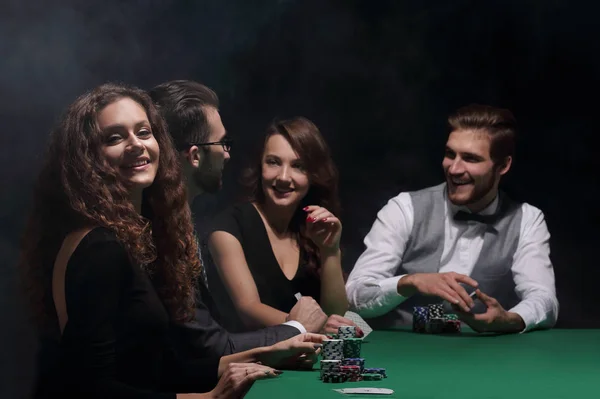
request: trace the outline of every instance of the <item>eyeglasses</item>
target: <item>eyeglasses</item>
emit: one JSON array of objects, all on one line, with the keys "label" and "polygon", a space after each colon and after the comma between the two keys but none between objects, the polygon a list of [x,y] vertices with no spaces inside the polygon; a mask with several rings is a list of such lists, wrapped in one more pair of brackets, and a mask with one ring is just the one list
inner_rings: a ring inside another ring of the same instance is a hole
[{"label": "eyeglasses", "polygon": [[230,152],[233,141],[232,139],[225,139],[217,142],[197,143],[188,143],[189,146],[203,146],[216,145],[220,145],[222,146],[224,151],[226,152]]}]

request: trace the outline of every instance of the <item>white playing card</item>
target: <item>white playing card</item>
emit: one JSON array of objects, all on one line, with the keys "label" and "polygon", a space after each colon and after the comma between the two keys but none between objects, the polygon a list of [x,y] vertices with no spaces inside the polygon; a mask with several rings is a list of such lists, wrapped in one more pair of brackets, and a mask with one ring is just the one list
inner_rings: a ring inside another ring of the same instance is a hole
[{"label": "white playing card", "polygon": [[393,389],[381,388],[345,388],[341,389],[332,389],[335,391],[344,394],[362,394],[383,395],[390,395],[394,393]]},{"label": "white playing card", "polygon": [[373,330],[366,322],[362,317],[355,313],[350,311],[347,311],[344,316],[346,318],[353,321],[364,333],[364,334],[363,338],[367,337]]}]

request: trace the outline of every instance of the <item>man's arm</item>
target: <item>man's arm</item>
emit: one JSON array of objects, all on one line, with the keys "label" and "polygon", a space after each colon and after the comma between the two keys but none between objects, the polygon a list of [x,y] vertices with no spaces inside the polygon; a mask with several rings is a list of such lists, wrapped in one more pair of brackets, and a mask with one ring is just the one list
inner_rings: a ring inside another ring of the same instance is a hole
[{"label": "man's arm", "polygon": [[524,203],[520,238],[518,247],[513,259],[512,271],[517,295],[521,298],[521,302],[508,311],[517,314],[523,319],[525,326],[523,332],[538,328],[550,328],[554,326],[558,317],[559,305],[556,295],[554,271],[550,258],[550,249],[549,245],[550,235],[542,213],[539,209]]},{"label": "man's arm", "polygon": [[[246,333],[230,333],[218,323],[217,323],[198,294],[196,301],[195,319],[191,322],[174,326],[175,341],[180,344],[181,350],[186,357],[223,356],[245,351],[255,348],[269,346],[297,335],[306,331],[301,323],[294,321]],[[206,288],[200,284],[200,289],[203,295],[207,295]]]},{"label": "man's arm", "polygon": [[377,217],[370,231],[364,241],[366,248],[357,261],[347,281],[346,288],[349,301],[352,308],[363,317],[374,317],[382,315],[390,311],[408,298],[398,294],[398,282],[404,276],[395,276],[395,272],[400,264],[413,224],[413,209],[410,196],[406,193],[402,193],[393,198],[378,212]]}]

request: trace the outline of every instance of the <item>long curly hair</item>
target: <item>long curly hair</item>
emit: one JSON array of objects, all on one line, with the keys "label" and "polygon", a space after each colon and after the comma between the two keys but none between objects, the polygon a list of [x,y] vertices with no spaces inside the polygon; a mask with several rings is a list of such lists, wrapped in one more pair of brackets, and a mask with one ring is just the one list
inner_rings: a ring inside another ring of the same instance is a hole
[{"label": "long curly hair", "polygon": [[[52,296],[52,278],[54,261],[66,235],[77,229],[99,226],[111,229],[125,248],[131,260],[148,271],[159,294],[172,319],[179,321],[189,320],[193,314],[193,285],[201,269],[186,192],[178,157],[163,120],[147,94],[138,88],[111,83],[102,85],[82,95],[69,107],[56,128],[52,131],[43,164],[34,193],[33,207],[24,231],[20,263],[26,289],[31,299],[34,313],[42,328],[51,331],[58,323]],[[102,135],[97,123],[97,115],[106,106],[123,98],[129,98],[140,104],[145,110],[160,151],[157,173],[153,184],[143,191],[143,211],[141,216],[134,208],[127,189],[119,179],[117,170],[109,164],[101,152]]]},{"label": "long curly hair", "polygon": [[271,136],[279,134],[286,139],[302,161],[308,175],[310,186],[307,193],[298,206],[290,222],[289,231],[296,236],[299,246],[304,252],[308,270],[319,274],[321,262],[319,249],[306,234],[305,214],[303,208],[309,205],[318,205],[327,209],[339,218],[341,209],[338,191],[339,181],[338,171],[334,163],[328,146],[316,125],[305,117],[296,117],[286,120],[274,121],[268,126],[265,136],[250,165],[243,173],[241,183],[245,190],[244,199],[261,204],[265,202],[265,194],[262,187],[262,160],[267,141]]}]

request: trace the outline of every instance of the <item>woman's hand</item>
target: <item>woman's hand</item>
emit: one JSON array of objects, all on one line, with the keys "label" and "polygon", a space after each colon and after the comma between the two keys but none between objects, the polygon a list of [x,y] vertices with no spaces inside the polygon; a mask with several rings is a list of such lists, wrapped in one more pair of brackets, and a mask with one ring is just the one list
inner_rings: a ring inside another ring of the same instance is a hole
[{"label": "woman's hand", "polygon": [[255,363],[230,363],[214,389],[209,394],[209,398],[220,399],[234,399],[243,398],[247,393],[255,381],[261,379],[277,377],[281,372],[270,367]]},{"label": "woman's hand", "polygon": [[340,220],[327,209],[316,205],[306,206],[303,210],[307,213],[306,219],[307,235],[321,251],[326,250],[335,251],[339,250],[339,246],[342,230],[342,225]]},{"label": "woman's hand", "polygon": [[318,355],[321,351],[322,343],[326,336],[318,334],[308,333],[304,333],[270,346],[259,358],[262,363],[282,369],[312,369],[313,365],[317,360]]},{"label": "woman's hand", "polygon": [[338,334],[338,330],[340,326],[355,326],[356,328],[357,337],[363,337],[364,334],[362,330],[352,321],[339,315],[333,314],[327,320],[325,324],[322,329],[322,333],[327,334]]}]

